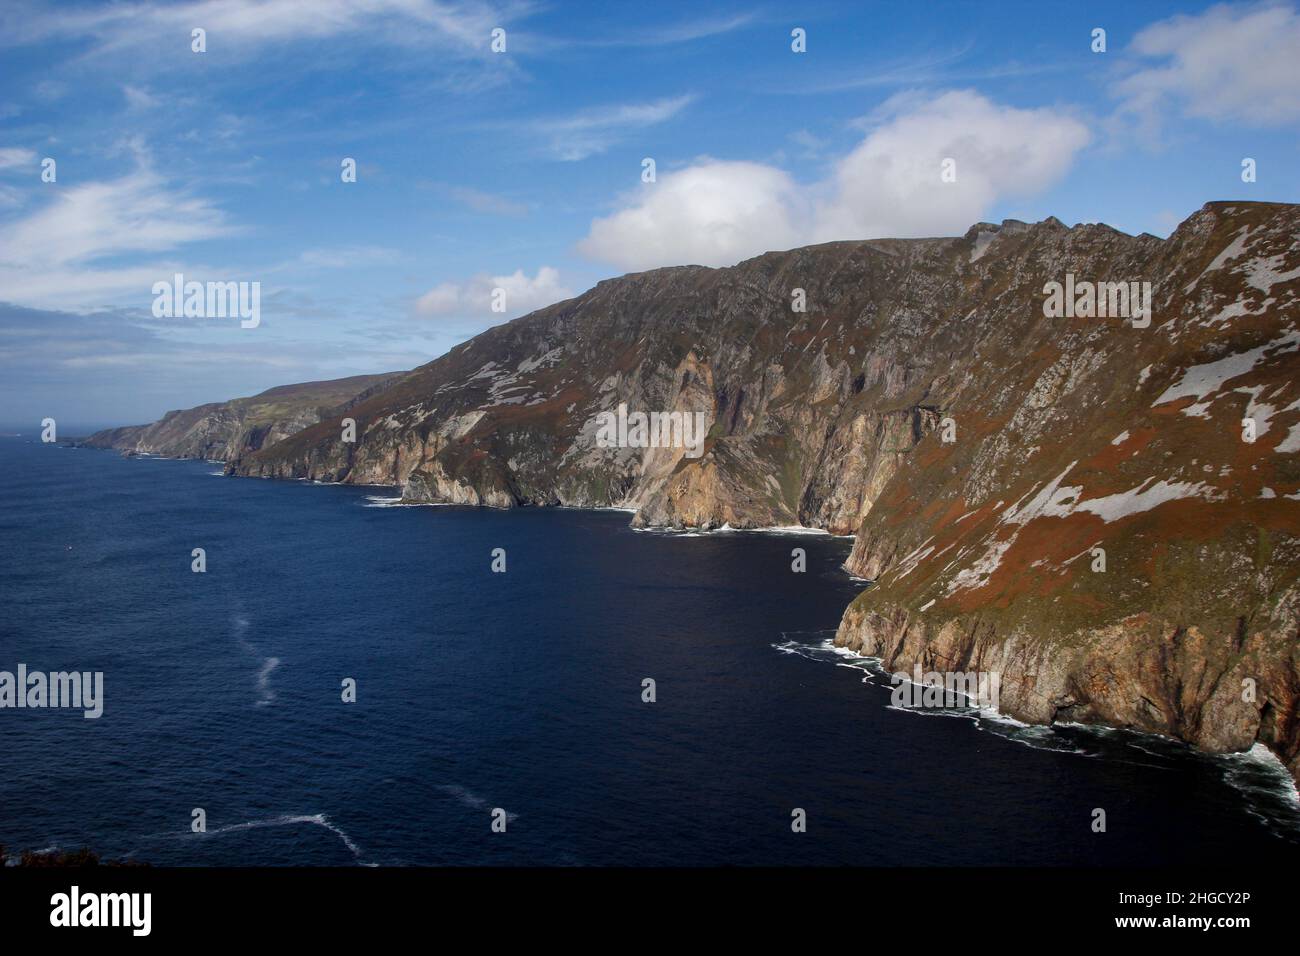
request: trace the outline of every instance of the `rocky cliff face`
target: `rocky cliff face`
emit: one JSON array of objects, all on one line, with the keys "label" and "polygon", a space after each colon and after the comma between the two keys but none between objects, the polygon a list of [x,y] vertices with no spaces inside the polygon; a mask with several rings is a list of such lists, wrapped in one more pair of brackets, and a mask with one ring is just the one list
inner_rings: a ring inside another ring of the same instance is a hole
[{"label": "rocky cliff face", "polygon": [[[641,524],[746,527],[802,524],[852,534],[912,447],[939,421],[930,384],[944,376],[955,346],[934,330],[964,314],[961,303],[944,301],[938,316],[929,309],[948,294],[953,262],[975,247],[971,239],[840,243],[765,255],[730,269],[670,268],[601,283],[587,294],[485,332],[353,409],[359,430],[356,443],[343,442],[340,421],[324,421],[261,453],[243,456],[230,467],[237,474],[401,484],[408,498],[498,505],[547,504],[633,507]],[[634,412],[704,414],[707,435],[699,458],[680,447],[601,447],[600,417],[622,407]],[[806,299],[807,311],[793,310],[796,294]]]},{"label": "rocky cliff face", "polygon": [[[844,242],[764,255],[727,269],[680,267],[626,276],[481,335],[352,405],[357,440],[344,442],[341,415],[329,416],[273,444],[231,456],[232,474],[400,484],[407,498],[507,507],[550,504],[633,507],[638,525],[742,528],[799,524],[857,535],[849,569],[876,582],[846,611],[836,640],[902,669],[998,671],[1002,710],[1031,721],[1097,721],[1169,734],[1215,751],[1264,742],[1300,773],[1300,383],[1300,206],[1215,202],[1192,216],[1167,240],[1057,222],[978,224],[961,238]],[[707,433],[697,458],[682,447],[604,447],[601,416],[627,412],[702,413]],[[1048,282],[1070,289],[1068,310],[1052,318]]]},{"label": "rocky cliff face", "polygon": [[[1043,237],[1043,227],[992,239],[985,254],[1003,258],[1009,309],[933,396],[957,424],[956,442],[926,438],[903,462],[860,528],[849,566],[877,583],[845,612],[836,643],[882,658],[889,668],[999,672],[1002,711],[1033,722],[1100,722],[1175,736],[1213,751],[1235,751],[1263,741],[1300,777],[1300,381],[1300,208],[1280,205],[1211,204],[1184,223],[1168,241],[1130,240],[1094,226]],[[1040,308],[1042,282],[1069,271],[1082,278],[1149,278],[1155,291],[1150,328],[1094,319],[1045,319]]]},{"label": "rocky cliff face", "polygon": [[197,458],[226,461],[274,444],[327,416],[345,413],[346,409],[399,377],[399,372],[277,387],[251,397],[170,412],[153,424],[103,430],[77,443],[85,447],[111,448],[130,453],[146,453],[178,458]]}]

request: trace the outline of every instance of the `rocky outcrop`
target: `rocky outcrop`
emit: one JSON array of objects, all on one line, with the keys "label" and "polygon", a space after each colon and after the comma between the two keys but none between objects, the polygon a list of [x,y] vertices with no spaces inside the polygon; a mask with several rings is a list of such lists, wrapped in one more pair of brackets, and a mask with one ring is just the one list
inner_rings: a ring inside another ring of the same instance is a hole
[{"label": "rocky outcrop", "polygon": [[1296,758],[1297,716],[1300,712],[1300,666],[1294,622],[1298,610],[1292,588],[1281,616],[1243,634],[1240,643],[1224,642],[1223,634],[1145,614],[1053,636],[1027,622],[1005,629],[998,615],[973,614],[936,620],[889,602],[857,601],[847,609],[836,636],[836,644],[879,659],[888,670],[910,673],[919,664],[923,671],[999,674],[999,711],[1029,723],[1066,722],[1106,724],[1175,737],[1212,752],[1242,752],[1260,741],[1275,751],[1295,776],[1300,774]]},{"label": "rocky outcrop", "polygon": [[[351,405],[357,440],[346,441],[339,412],[260,449],[248,444],[227,465],[233,474],[401,485],[406,499],[503,506],[552,505],[634,507],[637,525],[739,528],[797,524],[856,534],[849,570],[875,582],[846,612],[836,640],[900,667],[999,671],[1004,710],[1030,721],[1096,721],[1170,734],[1215,751],[1264,742],[1296,771],[1300,743],[1297,580],[1300,564],[1300,206],[1212,202],[1165,239],[1061,222],[978,224],[959,238],[841,242],[759,256],[728,269],[672,267],[606,281],[582,295],[489,330]],[[602,443],[603,417],[619,411],[702,414],[707,434],[697,449]]]},{"label": "rocky outcrop", "polygon": [[129,426],[101,431],[75,443],[83,447],[110,448],[132,454],[146,453],[176,458],[195,458],[224,461],[271,446],[323,418],[344,414],[352,405],[367,398],[400,376],[400,372],[276,387],[255,396],[168,412],[161,420],[149,425]]}]

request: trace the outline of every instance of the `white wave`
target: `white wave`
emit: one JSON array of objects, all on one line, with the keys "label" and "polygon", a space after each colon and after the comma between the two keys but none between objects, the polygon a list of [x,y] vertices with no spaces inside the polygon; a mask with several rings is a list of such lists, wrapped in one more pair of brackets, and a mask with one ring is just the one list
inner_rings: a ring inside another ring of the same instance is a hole
[{"label": "white wave", "polygon": [[1080,746],[1057,733],[1053,726],[1029,724],[1004,714],[982,710],[978,714],[977,724],[980,730],[1009,741],[1032,749],[1088,757],[1101,756],[1097,752]]},{"label": "white wave", "polygon": [[[988,707],[964,706],[940,707],[915,707],[899,706],[891,703],[885,705],[886,709],[922,716],[952,717],[974,721],[980,729],[1031,748],[1084,755],[1092,755],[1059,737],[1050,726],[1027,724]],[[770,646],[782,653],[793,654],[810,659],[866,671],[872,676],[884,678],[893,687],[893,674],[886,669],[881,658],[862,654],[845,647],[835,645],[833,639],[821,636],[831,632],[783,632],[784,641]],[[916,683],[903,673],[903,681],[910,684]],[[863,677],[862,683],[875,684],[869,677]],[[797,639],[802,633],[804,640]]]},{"label": "white wave", "polygon": [[[59,852],[62,848],[60,844],[55,843],[33,852],[41,856]],[[5,857],[4,866],[9,867],[17,867],[21,861],[21,855],[10,854]]]},{"label": "white wave", "polygon": [[265,706],[275,701],[276,693],[270,688],[269,684],[271,673],[282,663],[278,657],[266,657],[257,675],[257,687],[260,697],[255,706]]},{"label": "white wave", "polygon": [[[1205,754],[1170,736],[1102,725],[1062,721],[1052,725],[1030,724],[990,708],[928,708],[902,707],[889,703],[885,708],[922,716],[946,716],[973,720],[980,730],[1032,749],[1079,756],[1123,760],[1108,749],[1105,753],[1095,746],[1105,741],[1108,748],[1123,747],[1162,761],[1126,761],[1157,769],[1169,769],[1171,759],[1188,756],[1219,762],[1225,781],[1245,797],[1244,809],[1275,832],[1282,831],[1293,837],[1300,834],[1300,792],[1285,765],[1264,744],[1256,743],[1249,751],[1224,755]],[[816,641],[791,639],[801,633],[809,638],[826,632],[790,632],[781,634],[788,640],[771,646],[780,652],[850,666],[834,657],[856,657],[874,673],[890,678],[879,658],[869,658],[833,644],[831,640]],[[904,674],[907,683],[915,683]]]},{"label": "white wave", "polygon": [[1300,808],[1300,792],[1295,781],[1279,757],[1264,744],[1256,742],[1250,750],[1235,754],[1222,755],[1224,760],[1233,764],[1250,767],[1274,777],[1278,785],[1278,793],[1299,810]]},{"label": "white wave", "polygon": [[556,510],[590,511],[603,512],[615,512],[635,514],[639,509],[619,506],[595,506],[565,505],[555,505]]},{"label": "white wave", "polygon": [[[778,652],[803,657],[810,660],[833,663],[837,666],[853,669],[863,674],[861,679],[863,683],[873,684],[872,677],[880,673],[879,659],[862,655],[845,647],[834,645],[833,630],[820,632],[783,632],[782,634],[787,640],[770,645]],[[799,634],[822,637],[813,641],[797,639]]]},{"label": "white wave", "polygon": [[1294,839],[1300,835],[1300,793],[1292,776],[1280,759],[1262,743],[1256,742],[1249,751],[1215,756],[1227,781],[1246,797],[1244,809],[1276,834],[1283,833]]},{"label": "white wave", "polygon": [[237,613],[232,615],[231,622],[232,633],[241,649],[253,656],[262,657],[262,663],[256,675],[256,686],[260,698],[255,702],[255,706],[265,706],[275,701],[277,695],[270,685],[271,674],[282,663],[279,657],[262,655],[256,646],[246,639],[245,635],[250,626],[250,621],[246,616]]},{"label": "white wave", "polygon": [[208,473],[208,475],[213,476],[224,477],[226,473],[222,470],[217,471],[213,471]]},{"label": "white wave", "polygon": [[[459,785],[451,784],[447,785],[439,785],[437,789],[453,797],[466,806],[478,810],[485,810],[494,807],[485,799]],[[517,814],[506,811],[507,822],[512,822],[517,818]]]},{"label": "white wave", "polygon": [[[361,862],[362,850],[345,832],[322,813],[310,815],[282,815],[277,817],[234,824],[207,831],[199,836],[214,836],[226,833],[244,831],[263,828],[307,824],[319,826],[337,835],[357,860]],[[378,864],[364,864],[372,867]]]},{"label": "white wave", "polygon": [[234,614],[231,620],[231,628],[232,634],[241,649],[250,654],[257,655],[257,648],[244,637],[250,626],[248,618],[239,614]]},{"label": "white wave", "polygon": [[[969,697],[954,690],[954,693],[968,701],[966,705],[947,707],[916,707],[887,705],[887,709],[923,716],[951,717],[972,720],[979,729],[1014,743],[1034,749],[1083,756],[1096,756],[1061,737],[1052,726],[1030,724],[1003,713],[993,707],[969,703]],[[891,687],[909,684],[921,687],[905,672],[887,673],[882,669],[881,673],[890,678]],[[895,675],[901,679],[895,682]]]},{"label": "white wave", "polygon": [[364,496],[366,503],[362,507],[373,508],[425,507],[450,507],[455,505],[449,502],[420,502],[404,500],[401,496],[392,497],[373,495]]},{"label": "white wave", "polygon": [[826,529],[817,528],[794,525],[795,526],[777,526],[740,529],[726,529],[740,533],[754,533],[792,535],[809,535],[828,536],[846,539],[854,539],[856,535],[834,535]]},{"label": "white wave", "polygon": [[834,537],[838,539],[853,540],[856,535],[834,535],[824,529],[801,526],[777,526],[746,528],[734,528],[725,522],[721,527],[709,530],[691,526],[681,528],[658,526],[634,528],[634,531],[674,535],[680,537],[701,537],[711,535],[749,534],[810,535]]}]

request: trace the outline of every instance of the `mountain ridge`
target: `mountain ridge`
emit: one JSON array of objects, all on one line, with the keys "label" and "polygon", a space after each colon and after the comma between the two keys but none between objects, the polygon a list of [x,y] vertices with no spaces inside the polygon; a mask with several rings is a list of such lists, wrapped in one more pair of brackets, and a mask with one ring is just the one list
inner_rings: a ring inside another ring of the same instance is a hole
[{"label": "mountain ridge", "polygon": [[254,395],[168,412],[155,423],[104,429],[74,443],[80,447],[111,448],[130,454],[157,454],[169,457],[226,461],[273,444],[324,417],[340,413],[406,373],[382,373],[272,387]]},{"label": "mountain ridge", "polygon": [[[1036,724],[1075,719],[1167,734],[1219,753],[1265,744],[1300,776],[1300,506],[1300,384],[1293,380],[1300,341],[1300,207],[1288,203],[1208,202],[1166,238],[1123,233],[1103,224],[977,223],[961,237],[846,241],[762,254],[729,268],[681,266],[629,274],[481,334],[350,404],[357,441],[344,441],[340,412],[228,457],[228,474],[400,485],[408,502],[634,508],[636,526],[732,528],[802,525],[857,536],[847,567],[876,583],[846,609],[836,641],[897,669],[994,670],[1003,674],[1003,711]],[[643,411],[704,413],[709,430],[699,459],[676,448],[601,447],[597,419],[620,405]],[[1127,317],[1047,317],[1046,288],[1068,277],[1087,283],[1150,282],[1151,322],[1145,329]],[[807,311],[793,310],[801,289]]]}]

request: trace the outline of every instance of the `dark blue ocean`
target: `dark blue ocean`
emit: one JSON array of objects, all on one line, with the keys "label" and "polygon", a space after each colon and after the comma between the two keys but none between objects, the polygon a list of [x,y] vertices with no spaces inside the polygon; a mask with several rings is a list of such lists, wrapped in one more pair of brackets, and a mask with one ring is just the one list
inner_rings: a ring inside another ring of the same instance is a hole
[{"label": "dark blue ocean", "polygon": [[[733,533],[693,536],[631,531],[628,513],[385,506],[393,490],[220,477],[214,463],[145,459],[3,438],[0,443],[0,669],[104,671],[104,716],[92,721],[73,710],[0,710],[0,842],[11,850],[90,847],[101,855],[166,865],[1165,864],[1295,859],[1298,811],[1280,773],[1261,759],[1200,756],[1173,742],[1116,731],[1022,729],[1010,724],[890,710],[889,682],[825,647],[845,605],[863,586],[840,570],[849,542],[821,536]],[[808,573],[791,573],[791,547],[807,549]],[[807,811],[807,833],[791,832],[791,808]],[[206,549],[207,573],[191,572],[191,549]],[[492,549],[506,549],[507,573],[491,573]],[[494,807],[509,813],[505,834],[490,831]],[[191,833],[192,809],[206,811],[207,834]],[[342,679],[357,681],[357,703],[341,702]],[[1092,832],[1093,808],[1107,811],[1107,832]],[[641,701],[644,677],[656,680],[657,702]]]}]

